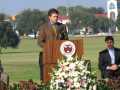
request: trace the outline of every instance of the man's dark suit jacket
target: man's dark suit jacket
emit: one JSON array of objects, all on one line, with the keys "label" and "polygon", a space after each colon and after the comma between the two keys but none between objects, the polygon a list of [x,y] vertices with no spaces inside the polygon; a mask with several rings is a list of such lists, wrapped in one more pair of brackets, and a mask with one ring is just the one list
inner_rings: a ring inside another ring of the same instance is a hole
[{"label": "man's dark suit jacket", "polygon": [[[108,49],[106,49],[100,52],[99,53],[99,68],[101,71],[101,77],[104,78],[110,78],[114,77],[116,75],[113,74],[113,77],[112,75],[112,73],[115,73],[119,74],[120,76],[120,70],[119,69],[115,71],[107,70],[107,66],[111,66],[112,65],[111,62],[111,57],[110,57]],[[118,48],[114,48],[115,56],[115,64],[120,65],[120,49]]]}]

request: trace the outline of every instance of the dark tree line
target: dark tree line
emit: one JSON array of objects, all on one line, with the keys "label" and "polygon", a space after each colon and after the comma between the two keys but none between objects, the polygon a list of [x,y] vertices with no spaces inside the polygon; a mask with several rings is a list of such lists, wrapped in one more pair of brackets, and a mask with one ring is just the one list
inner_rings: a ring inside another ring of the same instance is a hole
[{"label": "dark tree line", "polygon": [[[78,6],[70,7],[60,6],[62,7],[58,7],[58,11],[59,10],[61,15],[66,16],[64,15],[69,15],[69,17],[71,21],[71,23],[66,25],[70,26],[69,27],[70,32],[74,32],[75,29],[82,29],[84,27],[90,27],[92,28],[94,33],[99,32],[99,30],[102,30],[104,32],[108,32],[109,28],[110,27],[115,24],[117,23],[115,21],[114,23],[111,19],[110,21],[107,17],[96,17],[96,13],[105,13],[104,9],[100,7],[96,8],[96,7],[87,8],[82,6]],[[14,23],[16,24],[16,30],[18,30],[20,34],[20,35],[33,33],[37,34],[36,33],[38,29],[38,26],[41,26],[47,19],[47,11],[41,11],[37,9],[27,9],[23,11],[20,11],[22,12],[16,15],[16,19]],[[118,28],[120,26],[119,21],[117,21]]]},{"label": "dark tree line", "polygon": [[21,12],[21,13],[16,16],[16,22],[17,28],[15,29],[19,30],[20,34],[23,35],[24,33],[28,34],[32,32],[35,33],[37,32],[38,26],[39,25],[43,24],[46,20],[46,16],[47,18],[46,13],[43,12],[38,10],[39,9],[30,10],[32,9],[28,9]]},{"label": "dark tree line", "polygon": [[[70,7],[60,6],[62,7],[58,7],[58,9],[60,13],[60,15],[66,16],[64,15],[69,15],[71,22],[72,23],[68,24],[70,31],[74,32],[75,29],[80,29],[84,27],[89,27],[93,28],[94,33],[99,32],[99,30],[100,30],[107,32],[108,28],[114,23],[110,20],[106,18],[108,17],[96,17],[95,14],[98,13],[105,13],[104,9],[99,7],[99,8],[94,7],[88,8],[81,6]],[[47,19],[47,11],[41,11],[37,9],[27,9],[23,11],[16,16],[16,24],[17,28],[15,29],[19,30],[20,34],[23,35],[24,33],[28,34],[32,32],[35,32],[36,33],[38,29],[38,25],[41,26]]]},{"label": "dark tree line", "polygon": [[20,40],[19,37],[20,36],[16,36],[18,35],[13,31],[12,26],[12,25],[9,21],[5,21],[5,19],[6,15],[4,14],[0,14],[0,54],[2,49],[2,48],[13,47],[14,48],[18,46],[16,45],[18,45]]}]

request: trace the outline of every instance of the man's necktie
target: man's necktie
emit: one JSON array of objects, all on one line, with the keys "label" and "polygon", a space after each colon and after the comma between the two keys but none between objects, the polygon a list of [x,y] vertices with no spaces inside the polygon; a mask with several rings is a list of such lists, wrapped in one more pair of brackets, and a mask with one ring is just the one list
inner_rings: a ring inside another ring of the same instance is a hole
[{"label": "man's necktie", "polygon": [[54,24],[52,26],[54,34],[56,35],[57,34],[56,27]]}]

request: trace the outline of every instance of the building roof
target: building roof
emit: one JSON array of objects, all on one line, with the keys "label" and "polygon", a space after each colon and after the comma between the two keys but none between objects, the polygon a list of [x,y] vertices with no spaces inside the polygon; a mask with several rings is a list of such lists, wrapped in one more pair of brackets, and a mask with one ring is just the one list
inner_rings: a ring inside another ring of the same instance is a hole
[{"label": "building roof", "polygon": [[107,17],[107,13],[96,13],[95,16],[98,17]]},{"label": "building roof", "polygon": [[68,20],[69,18],[69,16],[58,16],[58,19],[61,20]]}]

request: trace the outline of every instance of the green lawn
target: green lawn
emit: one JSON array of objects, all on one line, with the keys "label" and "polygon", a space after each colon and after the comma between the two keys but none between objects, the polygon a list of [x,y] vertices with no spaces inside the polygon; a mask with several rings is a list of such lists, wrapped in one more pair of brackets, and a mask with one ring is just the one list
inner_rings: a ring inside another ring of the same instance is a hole
[{"label": "green lawn", "polygon": [[[4,49],[3,51],[2,58],[2,62],[4,66],[5,72],[7,72],[8,73],[10,77],[10,81],[14,81],[16,82],[20,80],[25,80],[32,79],[36,81],[39,81],[39,74],[38,57],[40,49],[37,45],[37,43],[35,39],[22,39],[20,44],[18,48],[17,49],[7,48],[9,49]],[[98,59],[97,61],[98,56],[98,52],[104,48],[105,48],[104,37],[91,37],[89,38],[83,38],[84,40],[84,53],[83,57],[85,57],[87,59],[91,60],[92,64],[91,67],[92,65],[92,70],[97,72],[98,74],[99,72],[97,67]],[[119,44],[120,38],[120,36],[115,36],[115,46],[120,47],[120,42]]]},{"label": "green lawn", "polygon": [[22,39],[20,44],[18,48],[17,49],[13,49],[11,48],[5,49],[3,50],[2,61],[3,64],[6,72],[10,75],[10,80],[13,81],[25,80],[32,79],[36,81],[39,80],[39,73],[38,58],[39,53],[40,49],[37,45],[37,44],[36,40],[32,39]]}]

